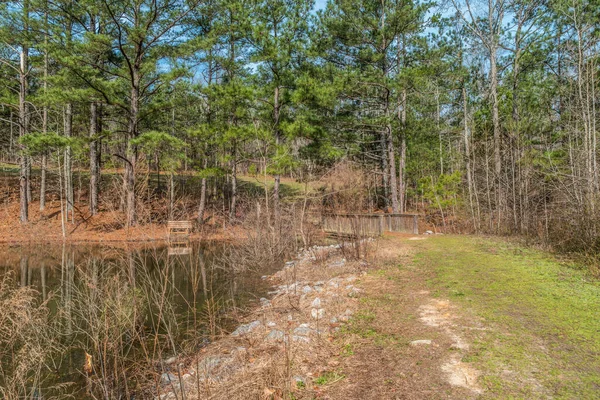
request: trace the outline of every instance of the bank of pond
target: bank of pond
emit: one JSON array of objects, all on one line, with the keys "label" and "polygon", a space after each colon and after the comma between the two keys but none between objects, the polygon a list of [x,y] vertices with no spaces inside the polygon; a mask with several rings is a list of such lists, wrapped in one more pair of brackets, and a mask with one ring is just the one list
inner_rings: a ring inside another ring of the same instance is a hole
[{"label": "bank of pond", "polygon": [[247,271],[232,267],[223,255],[231,244],[220,242],[194,242],[183,248],[171,248],[165,244],[131,248],[118,248],[100,245],[75,245],[71,244],[18,246],[0,245],[0,398],[30,398],[45,399],[72,396],[79,399],[94,398],[114,399],[149,398],[160,392],[164,373],[178,373],[186,357],[192,357],[211,341],[230,330],[236,325],[239,313],[268,291],[268,284],[262,277],[273,272],[279,265],[263,265]]}]

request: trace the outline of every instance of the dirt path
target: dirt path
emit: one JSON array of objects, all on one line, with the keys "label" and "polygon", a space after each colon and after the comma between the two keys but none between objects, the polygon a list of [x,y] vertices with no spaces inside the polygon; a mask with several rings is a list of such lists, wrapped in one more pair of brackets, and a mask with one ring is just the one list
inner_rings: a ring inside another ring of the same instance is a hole
[{"label": "dirt path", "polygon": [[372,268],[359,286],[364,289],[358,310],[346,329],[338,336],[339,346],[351,348],[351,354],[341,358],[346,380],[326,388],[330,398],[445,399],[479,398],[492,399],[583,399],[600,398],[600,322],[597,317],[600,312],[600,281],[589,270],[545,252],[521,246],[501,239],[470,236],[422,236],[417,239],[403,237],[389,237],[379,240]]},{"label": "dirt path", "polygon": [[446,299],[436,298],[427,289],[427,274],[412,265],[413,248],[405,238],[394,237],[380,240],[374,250],[375,256],[371,263],[380,267],[369,273],[362,281],[360,286],[364,291],[360,300],[361,307],[337,339],[344,352],[339,358],[341,369],[348,379],[325,389],[326,397],[334,399],[397,399],[476,398],[482,391],[477,382],[479,372],[462,360],[469,348],[469,340],[463,332],[466,321],[454,305]]}]

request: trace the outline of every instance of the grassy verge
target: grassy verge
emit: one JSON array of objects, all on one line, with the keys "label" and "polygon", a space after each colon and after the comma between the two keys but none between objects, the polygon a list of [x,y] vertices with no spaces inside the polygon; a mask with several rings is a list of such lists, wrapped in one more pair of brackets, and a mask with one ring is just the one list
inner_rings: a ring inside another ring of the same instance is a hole
[{"label": "grassy verge", "polygon": [[598,398],[600,385],[600,284],[583,270],[560,262],[545,253],[512,245],[503,241],[470,237],[443,236],[413,243],[417,250],[415,261],[419,267],[434,273],[428,281],[433,295],[447,297],[481,320],[488,330],[471,335],[472,343],[469,353],[463,361],[472,362],[482,373],[481,381],[486,388],[486,397],[501,398]]}]

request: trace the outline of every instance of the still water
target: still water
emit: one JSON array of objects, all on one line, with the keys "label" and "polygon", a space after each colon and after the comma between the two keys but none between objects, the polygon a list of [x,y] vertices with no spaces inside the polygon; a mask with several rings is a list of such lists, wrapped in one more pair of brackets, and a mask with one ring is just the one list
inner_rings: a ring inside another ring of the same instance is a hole
[{"label": "still water", "polygon": [[[160,385],[160,375],[171,368],[163,361],[175,357],[180,361],[196,353],[209,342],[235,326],[241,309],[251,304],[267,292],[268,284],[260,278],[280,267],[272,265],[242,272],[232,269],[226,256],[228,244],[221,242],[194,242],[179,248],[170,248],[165,245],[150,245],[131,247],[114,247],[103,245],[62,245],[0,246],[0,280],[10,277],[8,284],[15,288],[32,288],[35,300],[32,304],[47,311],[48,323],[40,327],[44,334],[30,339],[46,343],[37,352],[44,352],[42,366],[24,368],[19,357],[26,357],[27,343],[12,344],[19,352],[10,356],[3,351],[2,367],[5,377],[0,377],[0,389],[8,387],[0,398],[10,398],[10,393],[28,398],[61,398],[68,395],[78,398],[146,398],[156,393]],[[11,389],[11,382],[21,379],[21,384]],[[27,342],[28,335],[19,340]]]}]

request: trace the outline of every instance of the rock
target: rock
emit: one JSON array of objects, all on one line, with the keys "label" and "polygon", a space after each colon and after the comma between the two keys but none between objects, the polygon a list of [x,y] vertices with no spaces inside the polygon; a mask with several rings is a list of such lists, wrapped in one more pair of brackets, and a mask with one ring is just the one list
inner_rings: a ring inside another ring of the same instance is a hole
[{"label": "rock", "polygon": [[322,286],[315,286],[314,289],[317,293],[319,293],[323,292],[323,290]]},{"label": "rock", "polygon": [[261,323],[258,319],[247,324],[242,325],[237,328],[231,335],[234,336],[242,336],[247,334],[251,332],[257,328],[261,325]]},{"label": "rock", "polygon": [[357,277],[355,276],[351,276],[347,278],[346,277],[346,282],[353,282],[357,280]]},{"label": "rock", "polygon": [[335,317],[334,317],[330,319],[330,323],[334,324],[338,322],[338,319]]},{"label": "rock", "polygon": [[314,283],[314,286],[322,286],[326,283],[323,281],[318,281]]},{"label": "rock", "polygon": [[268,299],[264,298],[260,298],[260,302],[263,307],[267,307],[271,305],[271,303]]},{"label": "rock", "polygon": [[312,307],[315,308],[320,308],[321,304],[321,299],[318,297],[316,297],[311,304]]},{"label": "rock", "polygon": [[268,276],[267,275],[263,275],[262,277],[261,275],[261,280],[267,280],[268,278]]},{"label": "rock", "polygon": [[358,296],[361,291],[362,290],[354,287],[353,287],[348,294],[348,296],[353,298],[358,297]]},{"label": "rock", "polygon": [[432,341],[433,340],[413,340],[415,341],[411,341],[410,344],[412,346],[430,345],[431,345]]},{"label": "rock", "polygon": [[325,313],[325,309],[321,308],[318,309],[314,308],[312,309],[311,310],[311,315],[313,319],[321,319],[324,317]]},{"label": "rock", "polygon": [[313,329],[307,324],[302,324],[293,330],[294,335],[305,336],[307,336],[313,332]]},{"label": "rock", "polygon": [[431,235],[434,233],[430,230],[428,230],[423,233],[426,235]]},{"label": "rock", "polygon": [[170,373],[165,373],[161,374],[161,384],[163,385],[167,385],[171,383],[171,382],[175,383],[177,381],[177,377],[174,375]]},{"label": "rock", "polygon": [[309,286],[307,285],[302,288],[302,292],[305,294],[307,294],[313,291],[313,289]]},{"label": "rock", "polygon": [[299,285],[299,283],[294,283],[289,285],[285,285],[282,287],[286,288],[284,290],[288,292],[295,292],[297,288]]},{"label": "rock", "polygon": [[266,336],[265,340],[267,341],[276,342],[280,342],[284,340],[285,339],[285,335],[283,331],[277,330],[273,330]]},{"label": "rock", "polygon": [[296,342],[302,342],[309,343],[310,341],[310,339],[306,336],[293,335],[292,338],[293,341]]},{"label": "rock", "polygon": [[276,322],[270,321],[265,324],[269,327],[274,327],[278,324],[274,323]]}]

